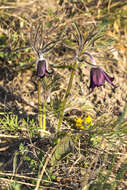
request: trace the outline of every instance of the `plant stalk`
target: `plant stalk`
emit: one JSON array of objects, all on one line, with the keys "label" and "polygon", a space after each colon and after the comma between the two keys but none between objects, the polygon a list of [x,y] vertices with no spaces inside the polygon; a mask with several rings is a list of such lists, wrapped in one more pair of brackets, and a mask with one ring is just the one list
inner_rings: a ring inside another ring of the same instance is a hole
[{"label": "plant stalk", "polygon": [[57,127],[57,131],[59,131],[61,126],[64,114],[64,110],[66,105],[68,96],[69,96],[72,85],[73,80],[75,73],[78,63],[78,60],[76,60],[73,66],[73,70],[72,70],[70,78],[66,92],[66,94],[65,95],[62,103],[60,109],[59,119]]},{"label": "plant stalk", "polygon": [[43,136],[43,129],[42,120],[43,122],[42,115],[42,111],[41,102],[42,104],[41,99],[42,101],[41,92],[41,79],[39,79],[38,82],[38,116],[40,129],[41,131],[40,132],[40,136]]},{"label": "plant stalk", "polygon": [[47,104],[46,99],[44,99],[43,106],[43,119],[42,132],[43,133],[42,136],[46,135],[45,134],[46,126],[46,102]]}]

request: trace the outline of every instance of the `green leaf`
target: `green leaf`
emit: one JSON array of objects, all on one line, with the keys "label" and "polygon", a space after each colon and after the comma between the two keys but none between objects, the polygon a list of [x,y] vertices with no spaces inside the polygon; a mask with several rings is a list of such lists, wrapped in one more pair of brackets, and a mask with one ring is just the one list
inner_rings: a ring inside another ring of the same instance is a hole
[{"label": "green leaf", "polygon": [[71,136],[65,136],[57,145],[56,149],[52,157],[51,162],[51,166],[52,166],[54,167],[59,160],[60,160],[64,157],[69,153],[72,152],[73,146],[73,142],[71,138]]},{"label": "green leaf", "polygon": [[24,66],[24,62],[19,62],[20,67],[21,66]]},{"label": "green leaf", "polygon": [[70,40],[66,39],[62,42],[66,45],[64,46],[66,46],[70,48],[75,49],[77,44],[74,42]]},{"label": "green leaf", "polygon": [[67,69],[73,69],[73,66],[69,65],[53,65],[53,69],[54,68]]},{"label": "green leaf", "polygon": [[3,58],[5,57],[5,53],[4,52],[0,52],[0,57]]},{"label": "green leaf", "polygon": [[46,25],[49,29],[52,25],[52,22],[51,21],[47,21],[46,24]]}]

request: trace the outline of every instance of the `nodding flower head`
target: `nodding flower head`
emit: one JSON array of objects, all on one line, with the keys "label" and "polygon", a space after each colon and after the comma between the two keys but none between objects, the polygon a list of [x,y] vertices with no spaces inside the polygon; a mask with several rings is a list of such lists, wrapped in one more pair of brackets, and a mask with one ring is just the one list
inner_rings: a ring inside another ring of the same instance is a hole
[{"label": "nodding flower head", "polygon": [[50,73],[47,68],[47,62],[44,60],[39,60],[37,64],[37,76],[41,78],[45,76],[49,76]]},{"label": "nodding flower head", "polygon": [[36,72],[38,77],[43,78],[45,76],[49,76],[52,72],[53,71],[49,72],[48,69],[48,62],[44,59],[42,54],[39,54],[40,59],[38,60],[37,65]]},{"label": "nodding flower head", "polygon": [[93,89],[91,90],[93,91],[95,87],[99,87],[103,85],[104,85],[105,81],[106,81],[111,84],[114,88],[115,88],[119,87],[115,85],[111,82],[115,79],[112,77],[111,77],[104,71],[100,68],[98,67],[93,67],[92,69],[91,67],[90,74],[90,84],[89,88]]},{"label": "nodding flower head", "polygon": [[96,67],[96,63],[92,55],[87,52],[83,53],[87,55],[90,57],[93,67],[92,65],[92,67],[90,71],[90,84],[89,88],[93,90],[91,91],[93,91],[95,87],[99,87],[105,84],[105,80],[106,81],[111,84],[114,88],[117,88],[118,86],[113,84],[112,81],[113,83],[114,78],[109,76],[104,70],[97,66]]}]

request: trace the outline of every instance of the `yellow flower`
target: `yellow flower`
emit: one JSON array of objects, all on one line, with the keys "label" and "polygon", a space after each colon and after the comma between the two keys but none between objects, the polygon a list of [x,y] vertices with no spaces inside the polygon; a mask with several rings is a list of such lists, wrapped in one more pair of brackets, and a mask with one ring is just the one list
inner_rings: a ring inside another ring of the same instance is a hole
[{"label": "yellow flower", "polygon": [[81,124],[80,129],[84,130],[86,128],[82,125]]},{"label": "yellow flower", "polygon": [[84,129],[84,126],[82,125],[83,121],[81,118],[80,118],[73,120],[77,123],[76,124],[75,126],[80,129]]},{"label": "yellow flower", "polygon": [[85,121],[85,123],[91,123],[91,122],[93,119],[89,116],[84,119]]},{"label": "yellow flower", "polygon": [[77,120],[76,118],[76,123],[80,123],[80,124],[84,121],[80,118],[78,118]]}]

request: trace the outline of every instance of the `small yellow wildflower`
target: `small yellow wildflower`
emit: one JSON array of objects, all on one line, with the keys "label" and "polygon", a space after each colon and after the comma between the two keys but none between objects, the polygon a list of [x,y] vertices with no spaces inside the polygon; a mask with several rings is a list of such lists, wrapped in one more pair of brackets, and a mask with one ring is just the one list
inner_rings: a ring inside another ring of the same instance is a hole
[{"label": "small yellow wildflower", "polygon": [[80,129],[84,130],[85,127],[82,125],[81,124]]},{"label": "small yellow wildflower", "polygon": [[91,123],[91,122],[93,119],[89,116],[84,119],[85,121],[85,123]]},{"label": "small yellow wildflower", "polygon": [[80,118],[76,119],[75,120],[76,123],[80,123],[80,124],[84,121]]},{"label": "small yellow wildflower", "polygon": [[76,127],[83,130],[84,128],[83,124],[82,126],[83,121],[80,117],[79,118],[74,120],[76,123]]}]

